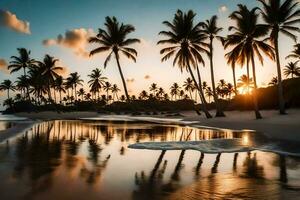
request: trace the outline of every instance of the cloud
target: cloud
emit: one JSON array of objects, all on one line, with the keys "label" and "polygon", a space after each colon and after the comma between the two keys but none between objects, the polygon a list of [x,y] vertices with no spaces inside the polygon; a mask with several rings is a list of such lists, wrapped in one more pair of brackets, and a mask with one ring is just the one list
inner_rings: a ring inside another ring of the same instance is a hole
[{"label": "cloud", "polygon": [[147,80],[151,78],[150,75],[145,75],[144,78],[145,79]]},{"label": "cloud", "polygon": [[227,6],[223,5],[219,7],[219,12],[222,13],[229,11],[228,10]]},{"label": "cloud", "polygon": [[7,63],[4,59],[0,59],[0,71],[8,74],[9,72],[9,70],[7,68]]},{"label": "cloud", "polygon": [[0,10],[0,25],[5,26],[15,31],[26,34],[31,34],[30,27],[30,23],[27,21],[25,21],[18,19],[16,15],[8,11]]},{"label": "cloud", "polygon": [[128,78],[125,80],[129,83],[132,83],[136,80],[133,78]]},{"label": "cloud", "polygon": [[96,34],[94,32],[92,29],[77,28],[79,29],[67,30],[64,35],[58,35],[56,39],[47,39],[43,41],[43,45],[46,46],[59,45],[73,50],[73,51],[76,55],[84,57],[88,57],[89,53],[86,49],[88,42],[88,38]]}]

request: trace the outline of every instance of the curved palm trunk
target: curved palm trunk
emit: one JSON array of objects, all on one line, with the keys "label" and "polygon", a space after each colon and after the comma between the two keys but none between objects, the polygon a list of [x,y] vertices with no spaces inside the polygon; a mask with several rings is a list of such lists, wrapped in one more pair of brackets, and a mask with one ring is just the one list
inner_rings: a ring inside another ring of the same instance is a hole
[{"label": "curved palm trunk", "polygon": [[205,100],[204,100],[202,91],[197,82],[191,68],[189,64],[187,65],[189,66],[187,66],[193,81],[194,81],[194,83],[196,87],[200,94],[200,96],[202,103],[202,107],[204,114],[205,112],[206,118],[212,118],[211,114],[209,113],[207,109]]},{"label": "curved palm trunk", "polygon": [[251,57],[252,67],[253,76],[254,88],[252,93],[254,106],[255,113],[256,119],[262,119],[262,117],[259,111],[257,99],[257,93],[256,95],[257,87],[256,76],[255,69],[255,65],[254,56],[252,53]]},{"label": "curved palm trunk", "polygon": [[235,63],[233,63],[232,68],[233,74],[234,88],[234,92],[236,96],[237,94],[237,87],[236,80],[235,67]]},{"label": "curved palm trunk", "polygon": [[8,99],[10,98],[9,91],[9,89],[7,89],[7,93]]},{"label": "curved palm trunk", "polygon": [[127,101],[131,101],[130,100],[128,93],[126,84],[122,71],[119,61],[119,56],[117,51],[114,51],[115,57],[117,62],[118,68],[122,81],[125,93],[127,100]]},{"label": "curved palm trunk", "polygon": [[75,95],[74,94],[75,98],[75,101],[77,101],[77,88],[76,87],[77,87],[75,83]]},{"label": "curved palm trunk", "polygon": [[[29,101],[30,101],[29,87],[27,84],[26,89],[26,94]],[[26,70],[24,66],[23,68],[24,74],[24,76],[27,78]]]},{"label": "curved palm trunk", "polygon": [[250,75],[249,64],[249,60],[247,57],[247,62],[246,66],[247,70],[247,76],[248,80],[247,87],[247,92],[249,95],[250,91]]},{"label": "curved palm trunk", "polygon": [[285,110],[285,106],[283,94],[282,78],[281,73],[280,59],[279,55],[278,38],[278,32],[277,32],[274,43],[275,47],[276,60],[277,68],[278,84],[278,90],[279,106],[279,110],[280,114],[286,114]]},{"label": "curved palm trunk", "polygon": [[209,55],[210,61],[211,77],[212,86],[214,99],[216,107],[216,115],[214,116],[219,117],[225,117],[225,115],[221,108],[219,103],[218,98],[216,91],[214,76],[213,61],[213,37],[210,37],[210,42],[209,46],[210,52],[210,57]]}]

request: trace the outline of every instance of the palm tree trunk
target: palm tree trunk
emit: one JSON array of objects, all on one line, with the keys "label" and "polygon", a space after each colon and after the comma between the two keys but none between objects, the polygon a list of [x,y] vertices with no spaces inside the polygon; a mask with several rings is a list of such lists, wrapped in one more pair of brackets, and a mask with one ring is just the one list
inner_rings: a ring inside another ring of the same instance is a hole
[{"label": "palm tree trunk", "polygon": [[234,88],[235,95],[237,95],[237,86],[236,81],[235,68],[235,64],[234,62],[232,66],[233,74]]},{"label": "palm tree trunk", "polygon": [[249,95],[250,91],[250,75],[249,64],[249,60],[247,57],[246,69],[247,67],[247,76],[248,80],[247,87],[247,92]]},{"label": "palm tree trunk", "polygon": [[216,93],[216,90],[214,77],[213,60],[213,37],[210,37],[210,42],[209,46],[210,50],[210,55],[209,57],[210,61],[211,77],[212,86],[214,99],[216,107],[216,115],[214,116],[219,117],[225,117],[225,115],[220,107],[219,100],[218,102],[218,97]]},{"label": "palm tree trunk", "polygon": [[117,63],[118,68],[122,81],[125,93],[127,100],[127,101],[131,101],[130,100],[128,93],[126,84],[122,71],[119,61],[119,56],[117,51],[114,51],[115,56]]},{"label": "palm tree trunk", "polygon": [[54,99],[55,104],[56,102],[56,91],[53,87]]},{"label": "palm tree trunk", "polygon": [[254,56],[252,53],[251,58],[252,66],[253,78],[254,84],[254,88],[252,93],[254,106],[256,119],[262,119],[262,117],[259,111],[257,99],[257,84],[256,80],[255,65]]},{"label": "palm tree trunk", "polygon": [[200,97],[202,102],[201,106],[202,104],[202,109],[206,116],[206,118],[212,118],[211,114],[208,112],[205,100],[203,96],[203,95],[202,91],[197,82],[190,66],[188,62],[188,66],[187,66],[193,81],[194,81],[194,83],[196,87],[200,94]]},{"label": "palm tree trunk", "polygon": [[7,89],[7,93],[8,99],[10,98],[9,93],[9,89]]},{"label": "palm tree trunk", "polygon": [[278,38],[278,30],[275,37],[275,42],[274,40],[275,45],[276,61],[277,66],[278,82],[278,92],[279,104],[279,108],[280,114],[286,114],[285,109],[283,93],[282,79],[281,72],[280,59],[279,55]]},{"label": "palm tree trunk", "polygon": [[[30,101],[29,88],[28,84],[26,87],[26,94],[29,101]],[[25,67],[23,67],[24,76],[27,78],[26,71]]]},{"label": "palm tree trunk", "polygon": [[76,102],[77,100],[77,88],[76,87],[77,87],[75,83],[75,100]]},{"label": "palm tree trunk", "polygon": [[62,99],[61,90],[59,91],[60,99],[60,105],[62,103]]}]

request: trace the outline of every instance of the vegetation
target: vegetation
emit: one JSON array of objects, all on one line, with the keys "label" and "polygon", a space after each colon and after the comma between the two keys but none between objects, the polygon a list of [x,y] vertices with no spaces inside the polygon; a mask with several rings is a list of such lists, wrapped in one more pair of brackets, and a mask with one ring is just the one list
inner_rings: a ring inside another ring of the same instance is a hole
[{"label": "vegetation", "polygon": [[[282,81],[280,57],[280,49],[278,45],[279,33],[287,36],[296,41],[295,33],[299,32],[300,14],[299,4],[294,0],[258,0],[260,7],[250,8],[244,5],[239,4],[236,11],[232,12],[228,17],[234,23],[229,29],[229,34],[224,37],[220,36],[223,28],[218,26],[216,15],[203,22],[195,20],[196,13],[191,10],[185,12],[178,10],[171,21],[163,21],[165,29],[158,34],[163,37],[158,43],[161,47],[162,62],[173,58],[173,65],[179,68],[182,72],[187,70],[189,77],[182,83],[175,82],[168,88],[161,87],[156,83],[152,83],[149,87],[149,91],[144,90],[136,95],[129,95],[120,63],[120,56],[123,55],[136,62],[137,52],[132,46],[141,40],[127,37],[136,30],[133,25],[120,23],[115,17],[105,17],[104,29],[100,28],[98,34],[94,37],[89,38],[89,42],[100,46],[90,51],[90,56],[100,53],[109,52],[103,66],[104,70],[113,55],[115,58],[123,86],[124,96],[117,84],[113,83],[105,76],[100,68],[96,68],[87,76],[89,82],[85,83],[78,72],[72,72],[67,77],[62,76],[63,67],[57,66],[59,60],[47,54],[41,61],[31,58],[31,52],[24,48],[17,48],[18,56],[12,56],[8,68],[12,74],[22,70],[24,71],[15,81],[5,80],[0,83],[0,91],[7,91],[7,98],[2,104],[7,107],[7,112],[52,110],[59,111],[87,110],[103,112],[111,111],[116,112],[141,112],[176,111],[188,109],[202,110],[207,118],[212,118],[209,110],[216,109],[216,117],[225,116],[223,110],[245,110],[253,109],[257,119],[263,118],[258,109],[271,109],[278,108],[281,114],[285,114],[285,108],[292,107],[299,107],[300,97],[299,91],[300,79],[300,68],[298,64],[300,59],[300,44],[296,43],[290,54],[285,57],[290,62],[283,68],[283,73],[287,79]],[[228,65],[232,67],[233,84],[223,79],[216,81],[214,75],[219,73],[214,68],[214,44],[219,39],[226,51],[225,57]],[[257,66],[257,59],[262,66],[266,57],[276,61],[277,76],[272,78],[266,88],[258,88],[256,77],[259,70]],[[202,81],[201,65],[205,66],[204,57],[208,56],[210,71],[210,82]],[[246,68],[245,74],[238,78],[236,76],[236,64]],[[10,97],[12,91],[15,97]]]}]

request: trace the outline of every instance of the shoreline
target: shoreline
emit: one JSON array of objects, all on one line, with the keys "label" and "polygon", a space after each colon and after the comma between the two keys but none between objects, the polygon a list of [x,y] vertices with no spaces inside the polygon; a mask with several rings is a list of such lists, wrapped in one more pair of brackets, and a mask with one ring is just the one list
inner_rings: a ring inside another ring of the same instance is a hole
[{"label": "shoreline", "polygon": [[165,123],[180,124],[200,128],[229,129],[235,131],[239,131],[243,130],[254,131],[261,133],[272,139],[285,140],[300,142],[300,109],[289,109],[287,115],[279,115],[277,110],[262,110],[261,112],[263,119],[258,120],[254,119],[254,115],[253,111],[225,111],[226,117],[218,118],[206,119],[204,115],[199,116],[193,111],[186,111],[180,112],[180,116],[160,115],[141,115],[137,116],[123,115],[105,115],[94,112],[73,112],[59,113],[50,111],[35,113],[16,113],[15,116],[29,119],[25,121],[16,121],[16,126],[2,131],[0,131],[0,142],[2,142],[8,138],[12,137],[19,133],[24,131],[39,120],[45,121],[50,120],[85,120],[84,118],[92,120],[102,119],[106,120],[111,120],[109,117],[117,117],[121,120],[125,120],[127,119],[143,121],[143,118],[150,122],[159,123]]}]

